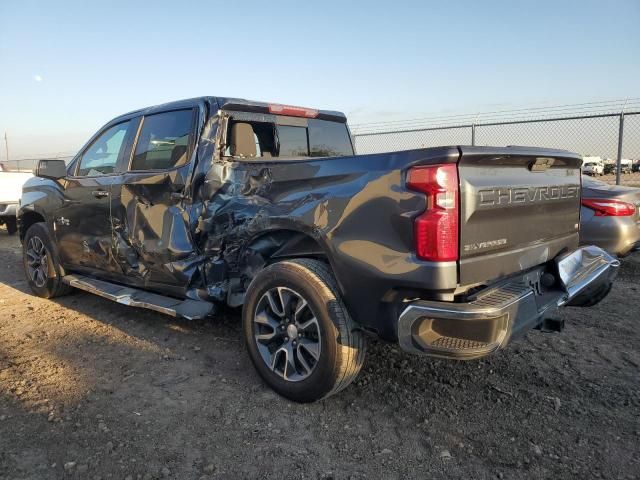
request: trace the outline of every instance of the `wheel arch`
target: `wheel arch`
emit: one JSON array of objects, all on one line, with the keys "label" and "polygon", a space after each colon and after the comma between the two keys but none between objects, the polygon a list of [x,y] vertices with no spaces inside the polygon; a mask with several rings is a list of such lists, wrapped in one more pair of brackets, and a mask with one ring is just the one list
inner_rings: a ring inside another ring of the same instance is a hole
[{"label": "wheel arch", "polygon": [[328,255],[320,241],[309,234],[301,231],[288,228],[279,228],[257,234],[248,241],[241,256],[245,259],[249,259],[252,256],[259,254],[266,260],[266,264],[273,263],[273,261],[286,258],[303,257],[328,258]]},{"label": "wheel arch", "polygon": [[[274,228],[257,234],[247,241],[241,249],[237,258],[236,274],[244,279],[236,283],[232,282],[230,299],[229,304],[233,306],[238,306],[243,303],[246,290],[253,279],[261,270],[278,261],[297,258],[306,258],[320,260],[327,264],[328,268],[335,277],[330,255],[326,246],[322,240],[308,232],[289,228]],[[339,284],[337,277],[335,281]]]},{"label": "wheel arch", "polygon": [[46,219],[42,214],[37,211],[33,210],[22,211],[18,218],[18,222],[19,236],[21,241],[23,241],[27,231],[33,224],[41,222],[46,223]]}]

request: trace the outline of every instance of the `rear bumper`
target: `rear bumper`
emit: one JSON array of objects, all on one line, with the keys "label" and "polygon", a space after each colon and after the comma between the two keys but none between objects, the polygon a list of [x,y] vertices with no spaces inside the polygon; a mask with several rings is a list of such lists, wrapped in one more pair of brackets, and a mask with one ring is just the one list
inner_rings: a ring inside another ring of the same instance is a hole
[{"label": "rear bumper", "polygon": [[[448,358],[471,359],[487,355],[506,345],[510,340],[518,337],[555,315],[559,307],[569,304],[577,306],[614,280],[620,262],[597,246],[586,246],[558,258],[552,268],[541,267],[481,291],[472,301],[465,303],[454,303],[427,301],[416,301],[409,304],[400,315],[398,322],[399,345],[407,352]],[[553,285],[544,287],[544,273],[552,273],[556,279]]]}]

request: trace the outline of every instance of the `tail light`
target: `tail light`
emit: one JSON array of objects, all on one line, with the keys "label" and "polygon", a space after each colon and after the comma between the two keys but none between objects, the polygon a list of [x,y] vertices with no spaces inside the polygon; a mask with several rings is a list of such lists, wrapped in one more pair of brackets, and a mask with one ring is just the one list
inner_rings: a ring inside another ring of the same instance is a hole
[{"label": "tail light", "polygon": [[427,196],[427,209],[415,219],[414,228],[414,236],[416,255],[421,259],[431,261],[453,261],[459,259],[459,231],[458,227],[459,219],[458,176],[457,167],[455,164],[420,166],[409,169],[407,177],[407,188],[423,193]]},{"label": "tail light", "polygon": [[608,199],[582,199],[582,205],[595,211],[595,216],[630,216],[635,214],[635,206],[632,204],[616,200]]}]

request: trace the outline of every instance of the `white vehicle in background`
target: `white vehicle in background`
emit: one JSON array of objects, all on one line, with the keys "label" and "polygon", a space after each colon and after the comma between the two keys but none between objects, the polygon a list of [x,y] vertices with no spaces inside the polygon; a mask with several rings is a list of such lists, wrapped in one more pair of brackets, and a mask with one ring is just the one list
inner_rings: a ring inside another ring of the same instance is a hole
[{"label": "white vehicle in background", "polygon": [[604,174],[604,168],[605,170],[604,162],[601,157],[597,156],[589,156],[587,157],[583,157],[582,170],[583,173],[588,175],[595,176],[599,176]]},{"label": "white vehicle in background", "polygon": [[625,173],[631,174],[633,170],[633,161],[629,159],[622,158],[621,161],[621,173],[623,174],[627,174]]},{"label": "white vehicle in background", "polygon": [[30,172],[10,170],[6,165],[0,163],[0,225],[5,225],[10,236],[17,231],[17,223],[16,214],[19,202],[22,192],[22,186],[27,180],[33,176]]}]

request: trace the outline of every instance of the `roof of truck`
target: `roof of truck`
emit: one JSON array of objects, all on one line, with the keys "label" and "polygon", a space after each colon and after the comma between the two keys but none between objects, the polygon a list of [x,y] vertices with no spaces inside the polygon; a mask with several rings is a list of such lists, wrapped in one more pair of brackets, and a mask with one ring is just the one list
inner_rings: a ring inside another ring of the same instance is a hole
[{"label": "roof of truck", "polygon": [[179,100],[151,106],[131,111],[119,116],[111,121],[117,120],[119,121],[131,117],[141,115],[147,115],[162,111],[186,108],[192,108],[203,103],[210,105],[215,110],[221,109],[236,110],[261,111],[262,110],[268,111],[270,106],[279,106],[308,111],[317,112],[318,117],[341,122],[346,122],[346,117],[343,112],[327,110],[321,110],[302,107],[297,107],[269,102],[264,102],[232,97],[201,96],[188,99]]}]

